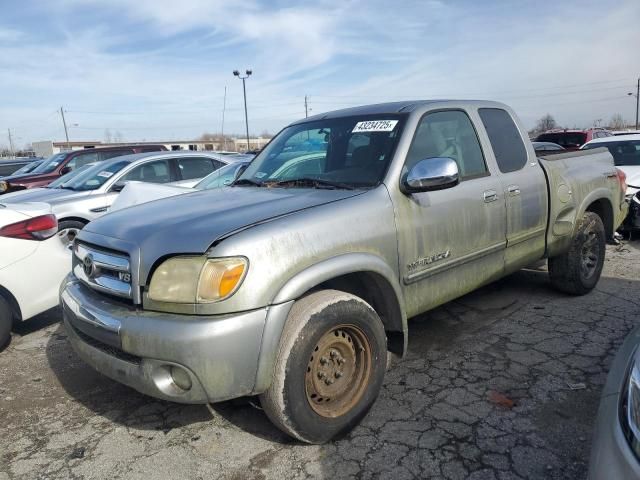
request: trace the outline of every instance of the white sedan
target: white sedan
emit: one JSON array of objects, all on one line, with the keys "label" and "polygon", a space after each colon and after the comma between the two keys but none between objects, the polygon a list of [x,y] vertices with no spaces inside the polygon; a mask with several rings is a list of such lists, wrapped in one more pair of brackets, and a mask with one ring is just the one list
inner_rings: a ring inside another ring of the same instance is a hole
[{"label": "white sedan", "polygon": [[49,204],[38,203],[12,204],[9,209],[0,202],[0,349],[8,342],[14,322],[27,320],[34,316],[58,305],[58,287],[69,270],[71,259],[70,251],[58,236],[58,224]]},{"label": "white sedan", "polygon": [[581,147],[582,150],[602,147],[606,147],[613,156],[616,167],[624,172],[626,176],[626,182],[628,186],[626,194],[629,199],[640,190],[640,134],[629,134],[627,135],[600,138],[592,140]]}]

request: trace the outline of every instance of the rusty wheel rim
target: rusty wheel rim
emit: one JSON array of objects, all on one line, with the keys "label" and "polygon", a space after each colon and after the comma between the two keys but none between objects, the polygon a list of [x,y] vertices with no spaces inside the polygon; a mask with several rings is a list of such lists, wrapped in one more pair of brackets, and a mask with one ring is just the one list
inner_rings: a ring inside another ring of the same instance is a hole
[{"label": "rusty wheel rim", "polygon": [[324,417],[333,418],[341,416],[351,410],[361,399],[370,380],[372,363],[371,346],[367,337],[361,329],[352,325],[340,325],[332,329],[323,335],[316,345],[311,355],[306,369],[305,382],[306,395],[308,403],[315,412]]}]

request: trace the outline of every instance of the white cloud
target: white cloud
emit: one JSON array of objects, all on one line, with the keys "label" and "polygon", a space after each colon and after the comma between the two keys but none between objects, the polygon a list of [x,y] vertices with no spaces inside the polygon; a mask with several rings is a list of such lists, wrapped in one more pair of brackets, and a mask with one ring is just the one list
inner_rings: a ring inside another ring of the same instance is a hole
[{"label": "white cloud", "polygon": [[[67,0],[48,7],[53,24],[62,24],[63,39],[42,43],[21,32],[30,30],[28,25],[0,29],[0,89],[12,96],[0,105],[1,128],[16,127],[24,141],[38,140],[56,130],[60,119],[49,114],[62,103],[69,109],[70,123],[81,124],[72,134],[80,138],[101,138],[105,128],[122,131],[128,139],[170,136],[191,137],[220,128],[223,86],[228,85],[227,131],[243,131],[242,85],[230,75],[233,68],[253,68],[254,74],[247,82],[251,131],[274,130],[303,115],[303,96],[309,94],[313,113],[350,105],[401,99],[440,97],[488,98],[510,102],[529,125],[548,111],[564,124],[586,126],[598,118],[608,120],[614,112],[632,118],[634,105],[626,95],[640,71],[637,25],[640,5],[636,0],[622,0],[610,6],[573,1],[553,4],[553,8],[527,2],[489,4],[407,1],[399,9],[381,0],[364,1],[325,0],[277,9],[257,1],[173,0]],[[123,21],[87,24],[80,15],[87,10],[115,14]],[[157,48],[137,49],[141,37],[158,43]]]}]

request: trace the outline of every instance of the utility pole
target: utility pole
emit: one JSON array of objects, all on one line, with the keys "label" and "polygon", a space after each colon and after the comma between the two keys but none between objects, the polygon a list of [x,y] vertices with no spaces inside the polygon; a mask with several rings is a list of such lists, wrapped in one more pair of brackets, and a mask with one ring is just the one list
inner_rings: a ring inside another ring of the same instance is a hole
[{"label": "utility pole", "polygon": [[630,92],[626,95],[632,96],[636,98],[636,108],[635,125],[635,129],[638,130],[639,128],[639,124],[640,102],[640,76],[637,81],[637,89],[635,94],[631,92]]},{"label": "utility pole", "polygon": [[250,151],[249,131],[248,126],[248,117],[247,108],[246,91],[245,80],[252,75],[252,70],[247,69],[245,72],[245,76],[241,76],[238,70],[233,70],[233,75],[241,79],[243,84],[244,106],[245,114],[246,136],[247,147],[247,151]]},{"label": "utility pole", "polygon": [[62,119],[65,132],[67,147],[67,149],[71,150],[70,149],[70,144],[69,139],[67,126],[64,114],[64,111],[62,105],[60,108],[60,111]]},{"label": "utility pole", "polygon": [[221,127],[222,132],[221,132],[223,139],[223,150],[225,151],[227,150],[226,145],[226,138],[224,135],[224,126],[225,118],[226,102],[227,88],[225,85],[224,90],[223,106],[222,115],[222,129]]},{"label": "utility pole", "polygon": [[10,147],[10,151],[11,157],[15,157],[14,150],[11,133],[10,129],[8,127],[8,135]]},{"label": "utility pole", "polygon": [[305,118],[308,118],[308,98],[306,94],[305,96],[305,101],[304,99],[305,109]]}]

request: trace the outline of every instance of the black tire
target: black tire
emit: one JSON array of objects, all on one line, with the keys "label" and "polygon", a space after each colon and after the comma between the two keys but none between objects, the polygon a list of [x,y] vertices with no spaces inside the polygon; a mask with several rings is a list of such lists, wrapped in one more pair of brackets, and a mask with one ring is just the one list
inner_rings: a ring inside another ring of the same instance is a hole
[{"label": "black tire", "polygon": [[606,251],[606,235],[603,223],[600,217],[592,212],[585,212],[569,249],[565,254],[548,259],[548,268],[551,281],[554,287],[563,292],[574,295],[583,295],[591,291],[596,285],[599,280],[603,268]]},{"label": "black tire", "polygon": [[[357,296],[334,290],[323,290],[304,297],[294,304],[286,322],[275,364],[273,382],[267,391],[260,396],[262,407],[272,422],[284,432],[306,443],[321,444],[346,433],[356,426],[367,413],[375,401],[382,386],[387,359],[387,343],[383,324],[373,308]],[[337,389],[336,398],[324,398],[309,391],[315,388],[313,384],[320,384],[320,389]],[[352,351],[348,347],[365,346]]]},{"label": "black tire", "polygon": [[[58,234],[62,236],[65,231],[69,232],[66,240],[70,245],[76,237],[78,231],[82,230],[86,224],[80,221],[72,220],[63,220],[58,223]],[[62,237],[61,240],[66,241]]]},{"label": "black tire", "polygon": [[0,350],[9,342],[11,335],[11,330],[13,323],[13,315],[11,309],[9,305],[4,298],[0,297]]}]

